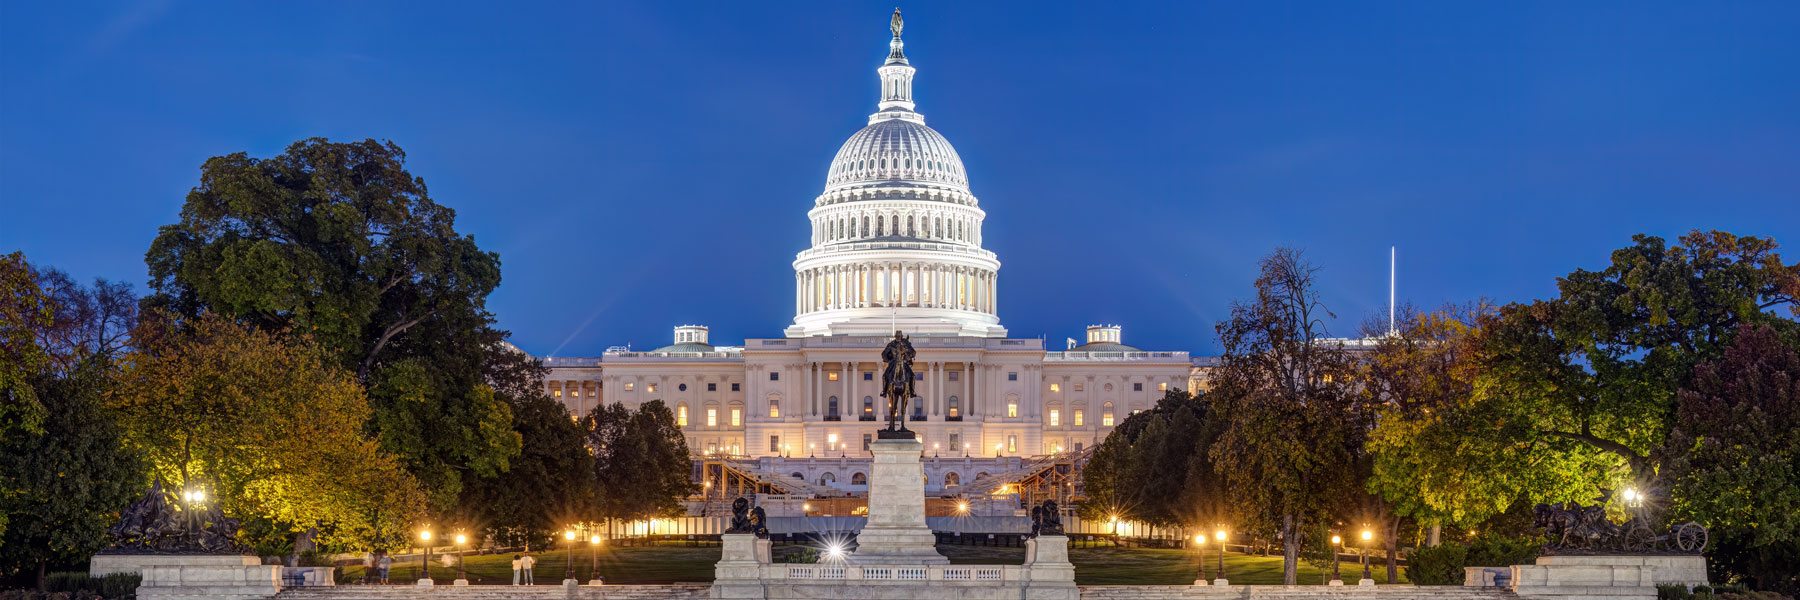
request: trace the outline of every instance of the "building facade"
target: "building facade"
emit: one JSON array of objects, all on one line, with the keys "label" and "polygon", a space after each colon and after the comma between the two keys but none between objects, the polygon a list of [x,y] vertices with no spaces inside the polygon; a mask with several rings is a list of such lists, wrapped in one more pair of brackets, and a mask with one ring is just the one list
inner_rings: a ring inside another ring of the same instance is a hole
[{"label": "building facade", "polygon": [[907,333],[917,350],[918,399],[909,409],[907,426],[918,433],[930,455],[959,460],[964,467],[939,468],[928,489],[942,489],[1033,456],[1081,451],[1098,443],[1128,414],[1150,408],[1168,389],[1196,389],[1207,368],[1182,351],[1145,351],[1125,344],[1118,325],[1089,325],[1084,343],[1049,350],[1039,338],[1011,339],[999,320],[999,257],[981,246],[985,216],[954,147],[914,109],[914,69],[896,30],[885,62],[877,69],[881,98],[866,127],[850,136],[827,169],[825,186],[806,215],[813,227],[810,241],[793,262],[795,318],[779,337],[745,340],[741,346],[712,345],[705,326],[677,326],[672,344],[649,351],[609,350],[599,357],[547,358],[546,390],[580,414],[603,402],[634,406],[657,399],[669,406],[696,454],[759,459],[767,469],[846,490],[858,490],[856,458],[866,465],[869,445],[885,423],[886,405],[879,395],[880,352],[896,330]]}]

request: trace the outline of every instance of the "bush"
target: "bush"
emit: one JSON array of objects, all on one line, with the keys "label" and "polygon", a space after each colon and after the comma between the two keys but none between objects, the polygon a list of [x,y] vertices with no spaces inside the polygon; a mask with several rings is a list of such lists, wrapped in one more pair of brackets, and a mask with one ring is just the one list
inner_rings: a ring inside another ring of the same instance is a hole
[{"label": "bush", "polygon": [[1657,588],[1657,596],[1658,600],[1689,600],[1693,597],[1687,586],[1680,584],[1660,584],[1656,586]]},{"label": "bush", "polygon": [[1460,585],[1463,580],[1463,570],[1469,549],[1459,544],[1444,544],[1436,547],[1421,547],[1414,550],[1408,560],[1408,564],[1405,568],[1406,577],[1415,585]]},{"label": "bush", "polygon": [[1484,532],[1471,541],[1464,566],[1481,566],[1500,567],[1525,564],[1530,564],[1538,555],[1540,551],[1537,539],[1530,537],[1516,537]]},{"label": "bush", "polygon": [[111,574],[97,578],[91,577],[85,572],[53,572],[45,575],[45,591],[53,593],[63,593],[74,599],[87,598],[125,599],[135,597],[135,592],[141,581],[141,575],[128,573]]},{"label": "bush", "polygon": [[811,548],[803,548],[798,551],[787,554],[779,558],[778,562],[798,564],[814,564],[819,562],[820,555],[817,549]]}]

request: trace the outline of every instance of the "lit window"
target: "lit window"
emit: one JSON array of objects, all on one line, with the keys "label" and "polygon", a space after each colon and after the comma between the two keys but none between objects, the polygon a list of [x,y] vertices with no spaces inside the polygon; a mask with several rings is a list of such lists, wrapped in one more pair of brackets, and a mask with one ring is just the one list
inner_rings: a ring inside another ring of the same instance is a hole
[{"label": "lit window", "polygon": [[960,433],[951,433],[949,436],[949,444],[953,450],[961,446],[960,439]]},{"label": "lit window", "polygon": [[598,388],[589,389],[588,396],[591,397],[596,397],[598,392]]},{"label": "lit window", "polygon": [[1060,409],[1051,409],[1049,412],[1049,424],[1053,427],[1060,426]]},{"label": "lit window", "polygon": [[647,386],[647,391],[650,393],[655,393],[657,390],[657,384],[653,383],[649,383]]},{"label": "lit window", "polygon": [[958,397],[954,396],[950,396],[948,399],[947,411],[949,418],[960,418],[960,401]]},{"label": "lit window", "polygon": [[827,444],[828,448],[835,447],[839,439],[838,434],[834,433],[827,434]]},{"label": "lit window", "polygon": [[1168,387],[1167,382],[1158,382],[1158,391],[1167,391]]},{"label": "lit window", "polygon": [[1140,413],[1142,409],[1133,409],[1131,412],[1132,416]]},{"label": "lit window", "polygon": [[1016,401],[1010,401],[1007,406],[1007,417],[1018,417],[1018,406]]},{"label": "lit window", "polygon": [[1102,426],[1110,427],[1114,425],[1114,414],[1112,404],[1109,402],[1103,406]]},{"label": "lit window", "polygon": [[706,427],[717,427],[717,409],[712,408],[708,408],[707,411]]},{"label": "lit window", "polygon": [[741,425],[741,409],[735,408],[730,410],[731,422],[731,426],[735,427]]},{"label": "lit window", "polygon": [[1054,393],[1055,392],[1060,392],[1060,385],[1057,383],[1051,383],[1050,386],[1050,391]]},{"label": "lit window", "polygon": [[680,427],[685,427],[688,423],[688,413],[687,406],[683,405],[677,406],[677,425]]},{"label": "lit window", "polygon": [[1073,426],[1080,427],[1084,426],[1084,409],[1075,409],[1073,412]]},{"label": "lit window", "polygon": [[1016,446],[1017,439],[1015,435],[1009,435],[1007,443],[1007,452],[1017,452],[1017,444]]},{"label": "lit window", "polygon": [[635,387],[635,383],[627,382],[625,385],[625,391],[633,391]]},{"label": "lit window", "polygon": [[831,372],[827,374],[828,381],[838,381],[839,379],[838,373],[834,372]]},{"label": "lit window", "polygon": [[774,418],[780,418],[780,401],[777,399],[771,399],[769,403],[769,417]]},{"label": "lit window", "polygon": [[562,397],[562,390],[558,389],[559,390],[554,390],[553,395],[553,397],[559,398]]}]

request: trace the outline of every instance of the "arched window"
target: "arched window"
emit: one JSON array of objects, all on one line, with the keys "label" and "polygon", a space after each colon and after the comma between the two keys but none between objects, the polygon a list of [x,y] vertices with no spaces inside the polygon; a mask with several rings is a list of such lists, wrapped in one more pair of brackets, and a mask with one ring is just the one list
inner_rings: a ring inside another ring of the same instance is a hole
[{"label": "arched window", "polygon": [[960,485],[960,479],[957,473],[953,472],[944,474],[943,487],[956,487]]},{"label": "arched window", "polygon": [[990,475],[986,472],[978,472],[975,478],[978,480],[988,477]]},{"label": "arched window", "polygon": [[1008,435],[1007,440],[1007,452],[1017,452],[1017,435]]},{"label": "arched window", "polygon": [[835,475],[829,471],[821,475],[819,483],[822,485],[831,485],[835,483]]},{"label": "arched window", "polygon": [[853,474],[851,481],[851,485],[855,485],[860,486],[867,485],[867,478],[865,474],[860,472],[857,472]]},{"label": "arched window", "polygon": [[835,396],[831,396],[828,398],[827,409],[827,416],[835,418],[840,416],[839,407],[839,399]]},{"label": "arched window", "polygon": [[804,480],[804,475],[799,472],[794,472],[790,474],[792,478],[800,480]]},{"label": "arched window", "polygon": [[912,416],[913,420],[921,421],[925,419],[925,410],[923,401],[918,401],[913,403],[913,409]]},{"label": "arched window", "polygon": [[865,396],[862,405],[862,416],[870,418],[871,420],[875,417],[874,406],[874,401],[872,396]]},{"label": "arched window", "polygon": [[688,407],[684,403],[677,406],[677,423],[678,427],[686,427],[688,423]]},{"label": "arched window", "polygon": [[1114,414],[1114,406],[1112,402],[1108,401],[1103,404],[1102,411],[1102,426],[1110,427],[1115,425]]},{"label": "arched window", "polygon": [[961,417],[960,410],[960,399],[956,396],[949,396],[947,403],[947,415],[949,418],[956,419]]}]

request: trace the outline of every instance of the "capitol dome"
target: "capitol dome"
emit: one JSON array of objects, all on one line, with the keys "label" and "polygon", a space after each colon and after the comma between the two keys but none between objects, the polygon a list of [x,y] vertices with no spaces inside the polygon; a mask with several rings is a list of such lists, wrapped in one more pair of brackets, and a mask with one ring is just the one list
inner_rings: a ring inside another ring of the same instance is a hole
[{"label": "capitol dome", "polygon": [[894,117],[876,120],[850,137],[840,149],[831,164],[827,180],[827,192],[878,185],[885,186],[910,184],[928,186],[953,186],[967,191],[968,184],[962,162],[950,142],[935,130],[914,119]]}]

